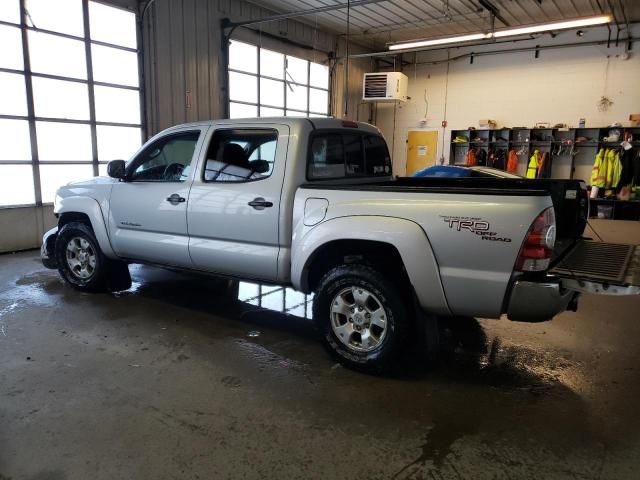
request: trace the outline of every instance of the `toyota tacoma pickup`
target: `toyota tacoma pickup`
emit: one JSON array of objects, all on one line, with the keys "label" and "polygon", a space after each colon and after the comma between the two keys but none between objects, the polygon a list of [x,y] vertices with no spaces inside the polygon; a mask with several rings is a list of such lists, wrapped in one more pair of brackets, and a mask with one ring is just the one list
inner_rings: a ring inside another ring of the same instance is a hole
[{"label": "toyota tacoma pickup", "polygon": [[589,206],[584,182],[573,180],[528,180],[517,178],[394,178],[388,148],[378,128],[367,124],[326,118],[263,118],[198,122],[172,127],[151,138],[128,162],[117,160],[108,163],[108,176],[68,184],[57,191],[54,210],[59,224],[44,235],[41,253],[45,266],[58,269],[64,281],[81,291],[129,289],[128,263],[143,263],[286,286],[314,295],[312,315],[326,347],[344,365],[372,372],[391,369],[416,333],[434,318],[469,316],[531,322],[545,321],[568,309],[575,311],[580,293],[638,294],[640,250],[634,246],[596,242],[583,238]]}]

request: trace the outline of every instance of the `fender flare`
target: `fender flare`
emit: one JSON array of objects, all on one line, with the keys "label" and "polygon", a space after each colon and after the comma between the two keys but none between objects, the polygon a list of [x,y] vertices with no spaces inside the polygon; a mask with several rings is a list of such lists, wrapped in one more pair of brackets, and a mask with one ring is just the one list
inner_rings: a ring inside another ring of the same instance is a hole
[{"label": "fender flare", "polygon": [[440,277],[438,264],[426,232],[415,222],[395,217],[375,216],[345,216],[327,220],[310,228],[299,224],[293,237],[300,239],[293,243],[291,266],[291,280],[294,288],[305,292],[309,291],[308,278],[308,267],[315,252],[328,243],[337,240],[358,240],[373,241],[390,244],[399,252],[410,280],[413,286],[420,305],[431,313],[442,315],[451,315]]},{"label": "fender flare", "polygon": [[60,198],[55,213],[59,215],[67,213],[82,213],[88,216],[92,228],[101,250],[105,256],[114,259],[118,258],[111,245],[104,216],[99,202],[90,197],[72,196],[70,197]]}]

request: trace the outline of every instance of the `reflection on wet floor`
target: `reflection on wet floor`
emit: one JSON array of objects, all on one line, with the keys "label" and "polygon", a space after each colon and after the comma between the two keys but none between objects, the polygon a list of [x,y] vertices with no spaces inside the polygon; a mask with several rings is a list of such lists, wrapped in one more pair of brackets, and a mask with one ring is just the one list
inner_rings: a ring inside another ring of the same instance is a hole
[{"label": "reflection on wet floor", "polygon": [[266,309],[298,316],[303,318],[312,319],[312,308],[313,294],[308,295],[290,288],[271,286],[245,282],[239,282],[238,300],[245,303],[258,306]]}]

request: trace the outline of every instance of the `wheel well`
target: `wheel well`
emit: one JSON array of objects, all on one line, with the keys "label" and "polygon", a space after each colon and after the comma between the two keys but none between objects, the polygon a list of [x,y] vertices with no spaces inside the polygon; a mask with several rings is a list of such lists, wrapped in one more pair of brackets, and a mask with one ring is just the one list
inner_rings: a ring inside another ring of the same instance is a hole
[{"label": "wheel well", "polygon": [[395,246],[382,242],[366,240],[336,240],[323,245],[315,251],[307,262],[303,273],[307,290],[311,292],[315,290],[323,276],[331,269],[340,265],[354,263],[370,265],[386,275],[398,278],[405,283],[409,281],[401,256]]},{"label": "wheel well", "polygon": [[77,222],[86,224],[90,228],[92,228],[91,222],[89,217],[87,214],[79,212],[65,212],[60,215],[58,223],[58,228],[61,229],[65,225],[72,222]]}]

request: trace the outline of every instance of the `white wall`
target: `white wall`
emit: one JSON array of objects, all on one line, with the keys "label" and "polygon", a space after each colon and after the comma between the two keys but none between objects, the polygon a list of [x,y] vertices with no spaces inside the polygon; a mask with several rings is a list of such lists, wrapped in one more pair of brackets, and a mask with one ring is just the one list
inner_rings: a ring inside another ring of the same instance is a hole
[{"label": "white wall", "polygon": [[26,207],[4,208],[0,208],[0,253],[9,252],[34,248],[40,248],[43,233],[56,225],[57,221],[53,213],[53,205],[46,205],[40,207],[32,206]]},{"label": "white wall", "polygon": [[[446,59],[447,51],[406,54],[404,59],[415,63],[402,69],[409,78],[409,101],[398,105],[382,104],[378,106],[377,123],[390,145],[396,144],[393,152],[394,174],[405,174],[407,131],[424,128],[439,130],[438,159],[444,154],[446,164],[449,154],[450,131],[478,125],[478,120],[484,118],[496,119],[499,127],[532,126],[535,122],[565,123],[576,127],[580,117],[586,118],[586,127],[603,127],[617,121],[628,126],[629,113],[640,113],[640,56],[635,45],[626,61],[619,55],[625,52],[622,43],[618,47],[586,46],[541,51],[537,60],[532,52],[508,53],[490,56],[476,56],[472,65],[468,58],[450,62],[447,77],[447,62],[436,65],[419,64]],[[549,45],[574,42],[579,39],[574,32],[565,32],[554,39],[542,38],[533,41],[510,43],[505,48],[518,48],[537,45]],[[606,29],[590,29],[579,41],[594,41],[606,37]],[[607,112],[598,111],[597,103],[604,94],[614,102]],[[427,127],[421,127],[419,122],[425,115],[424,93],[426,88],[429,103]],[[501,49],[506,46],[491,45],[472,48],[476,52]],[[472,49],[454,48],[449,53],[451,57],[469,53]],[[440,122],[446,118],[449,126],[443,130]],[[632,28],[636,36],[640,36],[640,27]],[[396,114],[394,130],[394,107]]]}]

